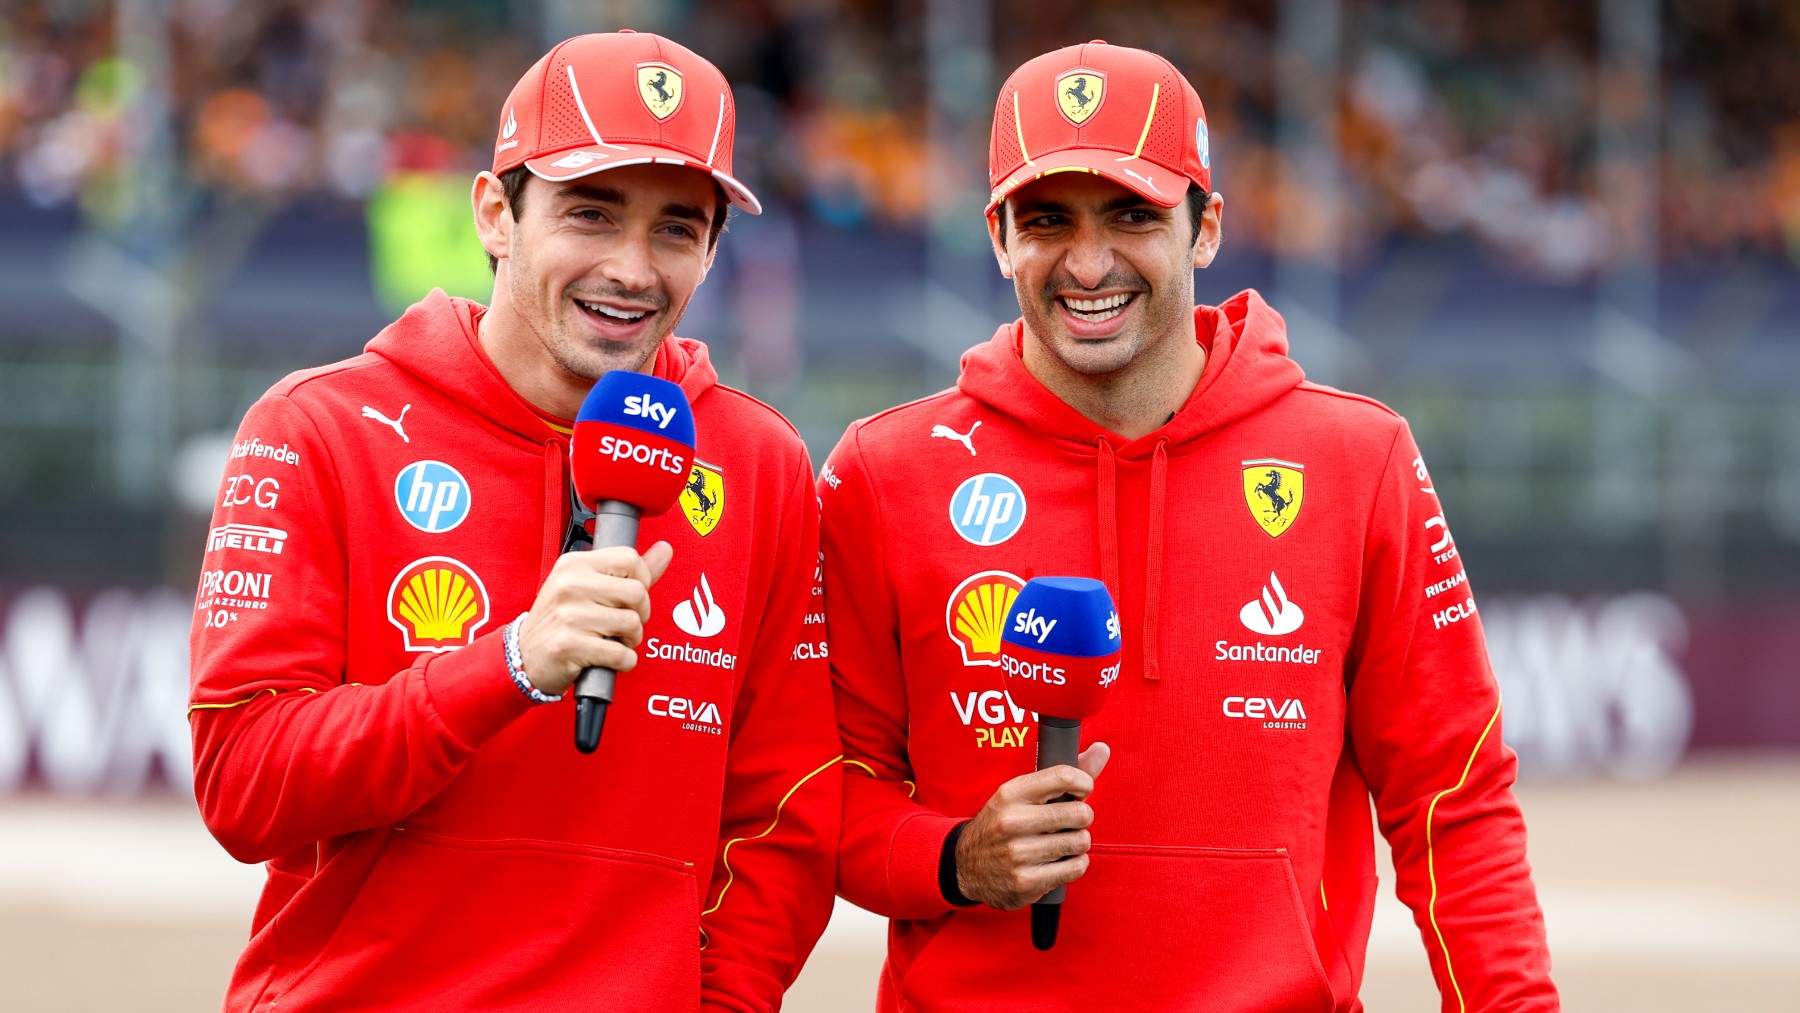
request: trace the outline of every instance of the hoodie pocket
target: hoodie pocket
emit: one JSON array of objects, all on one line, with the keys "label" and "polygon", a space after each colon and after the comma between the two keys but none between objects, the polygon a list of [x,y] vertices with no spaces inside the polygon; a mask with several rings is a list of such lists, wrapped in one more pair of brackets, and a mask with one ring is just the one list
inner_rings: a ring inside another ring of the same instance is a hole
[{"label": "hoodie pocket", "polygon": [[1031,948],[1028,911],[1000,912],[978,907],[950,915],[904,976],[900,992],[910,1008],[922,1011],[1057,1011],[1136,1010],[1254,1013],[1321,1013],[1337,1006],[1315,950],[1292,866],[1285,851],[1096,844],[1088,873],[1070,885],[1055,948],[1043,954]]},{"label": "hoodie pocket", "polygon": [[[658,856],[602,848],[523,840],[480,841],[395,829],[318,955],[284,985],[280,974],[260,1001],[283,1011],[364,1010],[478,1010],[607,1008],[690,1013],[699,1003],[699,894],[694,871],[683,863]],[[333,917],[330,912],[289,910],[281,917]]]}]

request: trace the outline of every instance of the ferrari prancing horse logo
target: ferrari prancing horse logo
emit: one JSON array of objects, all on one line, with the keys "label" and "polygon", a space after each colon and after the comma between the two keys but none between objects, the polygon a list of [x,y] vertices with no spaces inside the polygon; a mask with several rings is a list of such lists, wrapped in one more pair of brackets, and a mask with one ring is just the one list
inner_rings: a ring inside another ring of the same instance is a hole
[{"label": "ferrari prancing horse logo", "polygon": [[665,120],[680,108],[684,94],[683,79],[679,71],[666,63],[650,62],[637,65],[638,92],[647,109],[659,120]]},{"label": "ferrari prancing horse logo", "polygon": [[1243,460],[1243,484],[1245,499],[1253,518],[1272,537],[1279,537],[1290,528],[1301,509],[1304,487],[1304,465],[1275,459]]},{"label": "ferrari prancing horse logo", "polygon": [[693,528],[703,537],[711,533],[718,524],[722,516],[724,495],[722,473],[715,467],[696,461],[679,498],[683,513]]},{"label": "ferrari prancing horse logo", "polygon": [[1058,78],[1055,84],[1057,104],[1064,116],[1077,126],[1084,124],[1099,108],[1105,96],[1105,75],[1091,70],[1077,69],[1066,73]]}]

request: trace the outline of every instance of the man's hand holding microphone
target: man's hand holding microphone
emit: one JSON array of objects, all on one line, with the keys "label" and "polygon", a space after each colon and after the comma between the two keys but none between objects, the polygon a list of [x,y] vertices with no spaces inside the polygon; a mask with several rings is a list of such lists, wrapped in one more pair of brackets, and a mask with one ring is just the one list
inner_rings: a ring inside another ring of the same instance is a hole
[{"label": "man's hand holding microphone", "polygon": [[1054,944],[1065,886],[1088,871],[1093,811],[1086,801],[1111,754],[1108,745],[1098,742],[1077,755],[1081,720],[1098,712],[1121,668],[1122,644],[1118,614],[1103,583],[1085,578],[1045,577],[1031,579],[1011,604],[1002,636],[1001,659],[1007,690],[1014,702],[1039,714],[1038,771],[1007,780],[962,831],[955,848],[956,884],[965,898],[1007,911],[1033,904],[1032,935],[1038,950]]},{"label": "man's hand holding microphone", "polygon": [[630,671],[636,664],[635,648],[641,643],[652,610],[648,590],[666,569],[673,555],[669,542],[657,541],[641,555],[633,546],[614,546],[564,554],[554,564],[519,630],[519,646],[527,676],[535,687],[547,695],[559,695],[572,687],[584,668],[601,667],[616,672]]},{"label": "man's hand holding microphone", "polygon": [[590,523],[591,551],[564,553],[553,566],[519,630],[519,649],[526,677],[538,691],[555,696],[573,687],[576,695],[576,747],[586,754],[597,748],[607,709],[613,698],[613,674],[633,669],[651,611],[648,589],[663,575],[674,554],[668,542],[658,541],[640,555],[637,549],[639,515],[661,513],[676,502],[691,470],[695,440],[693,412],[681,387],[669,381],[631,371],[615,370],[603,375],[584,400],[574,426],[569,458],[576,497],[596,514]]}]

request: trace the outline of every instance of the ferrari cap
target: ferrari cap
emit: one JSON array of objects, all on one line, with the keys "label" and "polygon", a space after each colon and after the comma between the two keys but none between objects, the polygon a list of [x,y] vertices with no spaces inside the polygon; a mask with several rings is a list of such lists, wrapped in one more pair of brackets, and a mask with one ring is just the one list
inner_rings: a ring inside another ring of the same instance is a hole
[{"label": "ferrari cap", "polygon": [[1201,102],[1192,85],[1167,59],[1147,51],[1096,41],[1047,53],[1023,64],[1004,82],[996,107],[990,146],[990,216],[1011,191],[1046,174],[1064,171],[1085,171],[1102,175],[1165,207],[1173,207],[1183,200],[1190,181],[1211,191],[1208,125]]},{"label": "ferrari cap", "polygon": [[497,175],[522,165],[539,178],[558,183],[625,165],[649,163],[684,165],[710,173],[722,187],[730,203],[750,214],[761,214],[761,204],[751,191],[730,174],[736,111],[729,83],[712,63],[673,41],[654,34],[624,31],[579,36],[563,41],[532,66],[516,84],[500,114],[492,170]]}]

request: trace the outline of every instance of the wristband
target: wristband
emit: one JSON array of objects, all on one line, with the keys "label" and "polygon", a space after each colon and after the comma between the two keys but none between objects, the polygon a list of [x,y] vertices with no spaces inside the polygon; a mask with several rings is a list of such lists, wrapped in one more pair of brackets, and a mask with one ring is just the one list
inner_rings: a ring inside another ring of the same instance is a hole
[{"label": "wristband", "polygon": [[955,854],[961,836],[970,821],[965,821],[956,825],[947,835],[940,853],[938,869],[938,881],[940,892],[944,899],[953,906],[962,907],[972,906],[978,903],[964,895],[959,887]]},{"label": "wristband", "polygon": [[512,681],[529,699],[538,704],[554,703],[563,699],[562,694],[551,695],[543,692],[532,683],[524,670],[522,653],[518,645],[519,629],[528,613],[523,613],[501,630],[506,664]]}]

